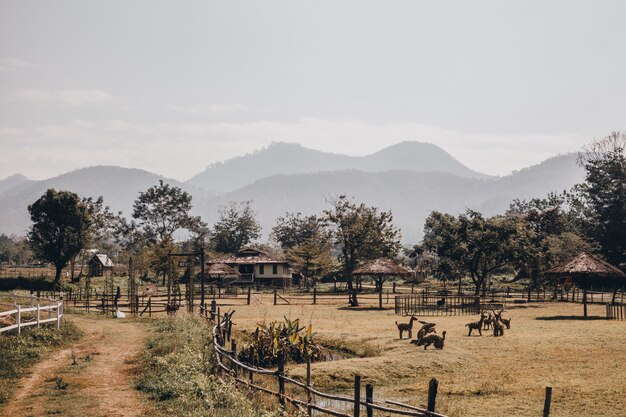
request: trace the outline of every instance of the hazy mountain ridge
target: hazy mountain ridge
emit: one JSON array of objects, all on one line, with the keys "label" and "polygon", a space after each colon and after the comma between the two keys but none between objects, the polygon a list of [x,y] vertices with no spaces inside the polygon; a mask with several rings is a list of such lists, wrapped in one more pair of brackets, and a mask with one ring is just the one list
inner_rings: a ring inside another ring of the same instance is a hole
[{"label": "hazy mountain ridge", "polygon": [[216,221],[219,207],[233,201],[252,200],[266,238],[269,234],[276,218],[287,212],[318,213],[329,207],[328,201],[342,194],[384,210],[393,210],[395,224],[402,229],[404,242],[411,243],[421,238],[424,219],[433,210],[458,213],[470,207],[490,215],[505,211],[514,198],[544,197],[550,192],[560,192],[584,180],[584,170],[576,164],[576,154],[569,154],[551,158],[539,164],[513,173],[505,177],[475,178],[440,172],[418,172],[397,169],[380,172],[366,172],[357,169],[329,170],[314,173],[280,174],[257,180],[234,191],[217,196],[212,195],[204,190],[142,170],[107,166],[92,167],[74,171],[44,181],[31,181],[18,178],[21,182],[0,194],[0,233],[24,234],[30,224],[27,207],[44,193],[47,188],[66,189],[84,196],[103,196],[106,204],[116,211],[122,211],[128,219],[138,193],[158,183],[160,178],[193,194],[194,214],[199,215],[210,225]]},{"label": "hazy mountain ridge", "polygon": [[389,147],[370,155],[359,157],[335,154],[306,148],[297,144],[278,142],[258,151],[208,166],[204,171],[189,179],[186,183],[219,194],[235,191],[258,180],[281,174],[298,174],[355,169],[367,172],[383,172],[391,170],[404,170],[416,172],[427,172],[432,171],[449,173],[474,178],[486,178],[490,176],[470,170],[442,149],[432,144],[419,142],[403,142]]}]

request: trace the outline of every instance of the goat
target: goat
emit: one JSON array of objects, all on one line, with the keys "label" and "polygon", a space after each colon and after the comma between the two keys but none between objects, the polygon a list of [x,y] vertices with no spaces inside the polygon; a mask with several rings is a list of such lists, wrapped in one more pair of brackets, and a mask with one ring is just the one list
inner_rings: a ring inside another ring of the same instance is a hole
[{"label": "goat", "polygon": [[430,323],[417,320],[423,325],[420,329],[417,334],[417,340],[418,340],[430,333],[436,333],[435,326],[437,325],[434,323]]},{"label": "goat", "polygon": [[426,348],[432,344],[437,349],[441,350],[444,346],[446,331],[442,331],[442,337],[435,334],[428,335],[416,341],[410,342],[419,346],[424,346],[424,350],[428,350]]},{"label": "goat", "polygon": [[482,331],[483,323],[486,317],[482,312],[479,320],[475,322],[471,322],[465,325],[469,328],[469,331],[468,336],[471,336],[472,330],[478,330],[480,336],[482,336]]},{"label": "goat", "polygon": [[486,330],[491,329],[494,321],[494,317],[492,317],[492,313],[488,313],[488,317],[485,320],[483,325],[484,325],[483,329]]},{"label": "goat", "polygon": [[511,318],[507,319],[503,318],[500,318],[500,321],[505,325],[507,329],[510,329],[510,326]]},{"label": "goat", "polygon": [[437,307],[440,308],[444,306],[446,302],[445,298],[443,296],[441,299],[437,301]]},{"label": "goat", "polygon": [[400,340],[402,340],[402,336],[404,331],[407,331],[409,335],[409,339],[412,338],[412,334],[413,322],[415,320],[419,320],[414,316],[412,315],[410,319],[409,323],[399,323],[396,321],[395,323],[399,331],[399,336]]},{"label": "goat", "polygon": [[[504,334],[504,329],[505,325],[503,324],[501,316],[503,311],[503,309],[502,309],[497,313],[492,310],[493,314],[494,312],[493,327],[494,337],[501,336],[505,335]],[[510,323],[510,318],[509,320],[509,325]]]}]

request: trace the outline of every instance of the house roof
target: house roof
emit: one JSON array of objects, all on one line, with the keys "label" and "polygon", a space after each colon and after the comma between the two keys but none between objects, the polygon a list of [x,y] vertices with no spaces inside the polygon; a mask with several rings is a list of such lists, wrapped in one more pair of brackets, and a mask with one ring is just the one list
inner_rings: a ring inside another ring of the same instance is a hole
[{"label": "house roof", "polygon": [[413,272],[405,267],[400,265],[389,259],[385,258],[380,258],[366,262],[352,272],[352,275],[386,275],[407,276]]},{"label": "house roof", "polygon": [[624,278],[625,274],[621,270],[605,261],[601,260],[586,252],[582,252],[569,260],[548,270],[545,274],[554,275],[581,275],[596,276],[612,278]]},{"label": "house roof", "polygon": [[239,272],[230,266],[226,264],[222,263],[214,263],[209,266],[208,271],[207,271],[209,275],[220,276],[239,275]]},{"label": "house roof", "polygon": [[206,262],[209,264],[221,263],[230,265],[235,264],[273,264],[271,263],[280,264],[285,264],[289,262],[285,259],[280,257],[273,256],[263,251],[256,248],[248,247],[240,250],[236,255],[219,258],[214,261]]},{"label": "house roof", "polygon": [[112,260],[105,254],[97,253],[99,254],[95,254],[92,258],[91,261],[95,261],[99,262],[102,266],[107,267],[112,267],[114,266]]}]

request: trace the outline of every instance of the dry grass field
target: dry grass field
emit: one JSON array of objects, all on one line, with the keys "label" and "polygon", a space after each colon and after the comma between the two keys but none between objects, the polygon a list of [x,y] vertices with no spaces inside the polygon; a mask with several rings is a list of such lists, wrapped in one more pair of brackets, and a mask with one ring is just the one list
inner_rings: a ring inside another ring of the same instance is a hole
[{"label": "dry grass field", "polygon": [[[355,351],[367,353],[372,356],[347,359],[313,364],[313,383],[327,392],[350,390],[355,373],[362,375],[364,383],[374,384],[375,396],[421,406],[426,404],[428,380],[433,377],[439,379],[438,411],[453,416],[531,416],[542,415],[545,386],[553,386],[552,416],[613,416],[626,414],[626,322],[593,319],[582,321],[582,305],[566,303],[538,303],[509,307],[503,316],[512,317],[511,330],[505,331],[504,337],[495,338],[488,330],[481,336],[467,336],[466,322],[477,320],[478,316],[435,317],[423,319],[436,322],[438,332],[448,331],[443,351],[424,350],[399,339],[394,322],[407,319],[395,315],[393,310],[350,310],[336,306],[290,305],[274,306],[264,301],[248,306],[237,306],[234,318],[237,330],[253,330],[257,322],[300,317],[305,324],[311,321],[319,339],[352,347]],[[304,366],[293,365],[287,370],[291,375],[304,376]],[[604,306],[590,306],[590,315],[604,317]]]}]

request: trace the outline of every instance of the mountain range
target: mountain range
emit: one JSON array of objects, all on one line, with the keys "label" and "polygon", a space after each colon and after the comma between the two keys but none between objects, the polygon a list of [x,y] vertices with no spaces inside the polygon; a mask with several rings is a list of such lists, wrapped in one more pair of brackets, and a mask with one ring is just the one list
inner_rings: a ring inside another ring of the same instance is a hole
[{"label": "mountain range", "polygon": [[436,145],[417,142],[404,142],[368,156],[354,157],[316,151],[292,144],[278,143],[253,153],[208,166],[205,170],[184,183],[142,170],[107,166],[97,166],[77,170],[46,180],[34,181],[18,174],[0,180],[0,233],[24,235],[30,224],[27,207],[49,188],[69,190],[84,196],[103,196],[106,204],[129,217],[138,193],[158,183],[159,179],[184,189],[193,195],[194,214],[199,215],[211,226],[217,219],[219,207],[234,201],[251,201],[266,238],[277,218],[286,212],[319,213],[329,206],[329,201],[343,194],[383,210],[392,210],[396,226],[401,227],[404,243],[413,243],[421,238],[424,219],[434,210],[457,214],[468,207],[491,215],[505,211],[512,200],[546,196],[549,192],[560,192],[584,180],[584,172],[576,163],[576,154],[561,155],[503,177],[493,177],[471,170]]}]

